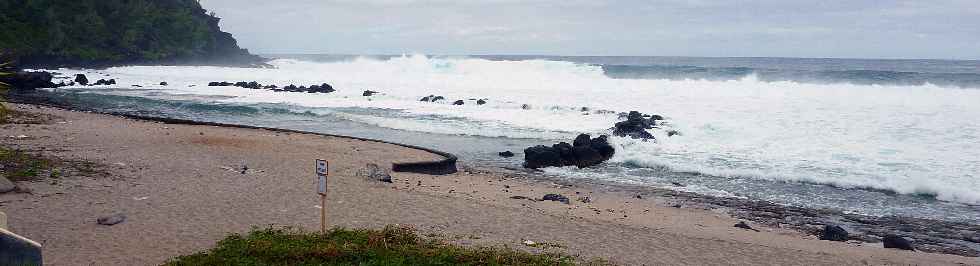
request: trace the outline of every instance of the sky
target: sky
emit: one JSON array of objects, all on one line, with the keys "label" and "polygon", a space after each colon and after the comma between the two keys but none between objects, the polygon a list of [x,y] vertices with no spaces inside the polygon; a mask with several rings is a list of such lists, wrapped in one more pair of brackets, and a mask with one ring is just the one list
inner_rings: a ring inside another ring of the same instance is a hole
[{"label": "sky", "polygon": [[873,0],[831,0],[815,1],[767,0],[715,1],[705,0],[627,0],[617,1],[589,0],[246,0],[200,0],[204,8],[215,12],[222,18],[221,27],[235,36],[241,46],[257,53],[394,54],[470,55],[475,54],[639,56],[780,57],[980,59],[980,0],[930,0],[908,1]]}]

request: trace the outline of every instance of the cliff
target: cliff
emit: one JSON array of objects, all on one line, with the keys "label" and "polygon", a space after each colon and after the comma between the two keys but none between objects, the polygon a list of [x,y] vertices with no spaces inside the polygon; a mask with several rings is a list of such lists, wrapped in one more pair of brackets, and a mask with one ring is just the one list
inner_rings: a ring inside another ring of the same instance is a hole
[{"label": "cliff", "polygon": [[221,31],[218,25],[220,19],[213,13],[208,14],[197,0],[0,0],[0,52],[13,59],[21,67],[94,67],[129,64],[195,64],[218,65],[250,65],[262,63],[262,59],[239,47],[231,34]]}]

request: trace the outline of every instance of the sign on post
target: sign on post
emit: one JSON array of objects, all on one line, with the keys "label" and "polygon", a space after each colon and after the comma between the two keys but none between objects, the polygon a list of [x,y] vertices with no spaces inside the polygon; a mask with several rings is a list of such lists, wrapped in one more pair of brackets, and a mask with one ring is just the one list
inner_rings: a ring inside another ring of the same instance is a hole
[{"label": "sign on post", "polygon": [[328,162],[324,160],[316,159],[316,166],[317,188],[317,193],[321,195],[325,195],[326,193],[328,169]]},{"label": "sign on post", "polygon": [[317,182],[317,192],[320,196],[321,200],[321,233],[326,233],[326,195],[327,189],[328,163],[327,161],[319,159],[315,159],[315,170]]}]

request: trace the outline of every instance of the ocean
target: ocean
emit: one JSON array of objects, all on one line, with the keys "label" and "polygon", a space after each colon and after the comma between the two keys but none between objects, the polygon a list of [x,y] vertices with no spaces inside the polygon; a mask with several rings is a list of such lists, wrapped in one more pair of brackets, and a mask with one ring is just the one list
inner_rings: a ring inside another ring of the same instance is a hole
[{"label": "ocean", "polygon": [[[99,70],[55,69],[65,81],[82,72],[91,80],[114,78],[120,85],[68,87],[44,91],[50,100],[105,111],[286,128],[375,138],[437,148],[460,155],[463,164],[520,169],[524,147],[570,140],[580,133],[609,134],[620,112],[637,111],[665,116],[667,123],[651,131],[655,142],[612,137],[617,153],[608,163],[594,168],[546,168],[544,174],[560,179],[667,188],[710,195],[770,201],[780,204],[878,216],[892,215],[980,223],[980,61],[768,58],[499,56],[427,56],[271,55],[273,68],[247,68],[171,66],[129,66]],[[309,86],[329,82],[337,91],[330,95],[206,86],[211,81],[256,81],[262,84]],[[448,101],[432,103],[418,100],[426,95],[443,95]],[[499,158],[496,153],[507,150],[517,153],[515,158]],[[361,96],[366,89],[382,93],[369,97]],[[454,100],[465,100],[463,106],[451,105]],[[487,105],[476,105],[477,99],[486,99]],[[669,137],[670,129],[681,134]]]}]

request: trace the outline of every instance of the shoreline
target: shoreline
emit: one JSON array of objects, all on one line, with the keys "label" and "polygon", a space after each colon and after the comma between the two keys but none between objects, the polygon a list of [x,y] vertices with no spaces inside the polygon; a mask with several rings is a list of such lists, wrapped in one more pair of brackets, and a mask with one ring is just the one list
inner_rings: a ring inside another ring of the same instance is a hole
[{"label": "shoreline", "polygon": [[[405,217],[394,220],[422,226],[423,231],[475,234],[484,238],[465,240],[463,244],[504,243],[521,248],[515,237],[534,237],[536,242],[541,238],[554,238],[558,241],[566,241],[569,253],[604,257],[627,263],[645,262],[645,252],[660,253],[656,247],[668,247],[664,262],[681,265],[678,254],[695,255],[682,250],[705,246],[708,254],[722,255],[711,260],[712,256],[682,263],[718,263],[723,256],[734,256],[733,262],[739,261],[766,264],[781,264],[776,258],[768,258],[759,254],[803,252],[792,256],[785,263],[808,261],[818,264],[858,264],[861,258],[875,262],[904,264],[943,263],[958,263],[976,264],[975,258],[886,250],[877,245],[820,241],[794,230],[753,225],[764,232],[754,232],[731,228],[735,220],[716,207],[703,211],[697,207],[674,208],[668,199],[654,192],[635,199],[633,191],[606,191],[588,184],[550,184],[546,178],[515,175],[497,171],[464,167],[460,173],[438,176],[407,173],[392,173],[396,184],[388,185],[365,181],[360,177],[340,177],[354,190],[393,191],[397,196],[356,193],[342,199],[354,201],[359,197],[374,199],[388,197],[426,198],[422,204],[435,204],[441,206],[454,206],[458,211],[416,210],[409,213],[437,212],[423,217]],[[169,124],[41,107],[44,112],[92,117],[101,122],[131,124],[155,128]],[[748,248],[760,252],[755,255],[711,245],[713,241],[748,244]],[[569,196],[572,204],[526,200],[539,198],[546,192]],[[267,132],[263,129],[235,129],[209,126],[173,125],[195,131],[206,129],[251,132]],[[485,217],[475,224],[461,225],[452,217],[470,219],[463,210],[476,211],[472,216]],[[376,225],[380,221],[344,218],[342,223],[354,226]],[[563,229],[559,224],[525,224],[537,220],[576,224],[580,230]],[[380,206],[368,206],[368,212],[375,208],[415,208],[415,205],[390,205],[382,202]],[[815,260],[821,252],[841,255],[846,259],[838,260],[826,258]],[[608,231],[595,231],[594,227],[621,232],[629,230],[631,238],[624,235],[610,236]],[[653,246],[637,246],[643,239],[662,239]],[[204,145],[230,145],[227,139],[211,143],[205,140]],[[612,247],[591,247],[596,238]],[[281,133],[291,138],[310,135],[299,133]],[[231,145],[232,149],[256,149],[247,145]],[[11,217],[12,223],[25,221],[23,216]],[[54,143],[39,142],[29,144],[43,147]],[[579,197],[591,197],[590,203],[577,201]],[[347,173],[356,172],[358,166],[348,166]],[[319,136],[314,139],[343,139],[336,136],[328,137]],[[140,168],[137,180],[143,180],[144,168]],[[232,232],[242,229],[241,221],[236,223]],[[310,219],[304,219],[303,226],[310,229]],[[664,235],[677,237],[677,241],[663,239]],[[5,146],[18,140],[4,139]],[[9,204],[21,204],[4,201],[5,212]],[[17,130],[43,130],[36,127]],[[125,126],[114,130],[133,130]],[[576,240],[576,236],[586,236],[590,238]],[[250,197],[238,199],[251,202]],[[366,211],[353,207],[354,212]],[[691,198],[706,198],[694,194]],[[218,229],[219,236],[227,232]],[[18,104],[17,108],[31,109]],[[519,195],[526,199],[512,199]],[[41,127],[58,127],[62,124]],[[189,138],[199,138],[188,133]],[[703,243],[699,239],[712,240]],[[103,143],[108,146],[118,144]]]},{"label": "shoreline", "polygon": [[160,117],[145,116],[119,112],[103,112],[95,110],[87,110],[76,106],[68,107],[55,104],[41,103],[36,103],[25,101],[12,101],[8,100],[7,102],[18,104],[41,106],[63,109],[71,111],[79,111],[125,118],[170,124],[225,127],[247,129],[264,130],[277,132],[316,135],[327,137],[345,138],[350,139],[396,145],[402,147],[420,150],[438,155],[443,157],[443,159],[428,161],[396,162],[392,164],[392,170],[396,172],[406,172],[439,175],[451,174],[457,172],[456,162],[458,161],[458,157],[454,154],[430,148],[384,140],[342,135],[313,132],[279,128],[233,124]]},{"label": "shoreline", "polygon": [[799,207],[761,200],[715,196],[670,189],[586,179],[569,180],[528,169],[513,169],[494,167],[473,167],[464,163],[457,166],[458,158],[453,154],[429,148],[376,139],[268,127],[209,122],[138,115],[120,112],[104,112],[76,106],[64,106],[52,103],[39,103],[14,99],[14,103],[37,105],[150,121],[177,124],[242,128],[346,138],[390,144],[426,151],[446,157],[442,160],[427,162],[395,162],[391,169],[395,172],[408,172],[425,174],[444,175],[456,173],[457,168],[507,176],[511,175],[574,187],[586,187],[607,192],[622,193],[656,198],[664,202],[664,206],[702,209],[707,211],[720,210],[732,217],[771,227],[791,229],[806,235],[819,236],[825,224],[843,226],[850,234],[849,240],[858,241],[868,244],[880,244],[883,236],[891,234],[914,239],[920,251],[975,257],[980,257],[980,224],[900,216],[876,216],[846,213],[840,210]]},{"label": "shoreline", "polygon": [[833,225],[844,226],[849,233],[848,241],[859,242],[865,244],[880,244],[883,236],[891,234],[915,239],[917,251],[973,257],[980,257],[980,224],[901,216],[877,216],[849,213],[839,210],[810,208],[787,205],[756,199],[724,197],[658,187],[618,183],[610,181],[577,179],[571,180],[536,172],[532,170],[487,168],[483,171],[496,172],[506,175],[522,176],[569,187],[585,187],[603,192],[621,194],[626,197],[653,198],[662,202],[663,206],[675,208],[689,208],[707,211],[719,211],[731,217],[768,227],[790,229],[808,237],[819,238],[824,225]]}]

